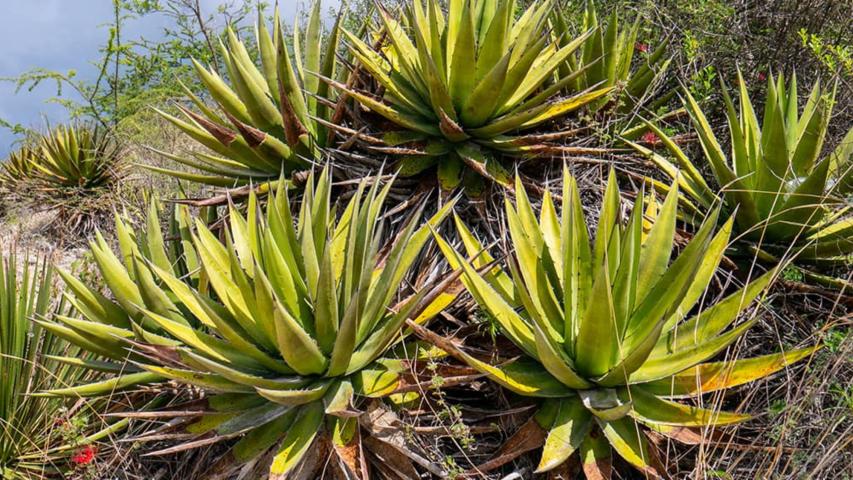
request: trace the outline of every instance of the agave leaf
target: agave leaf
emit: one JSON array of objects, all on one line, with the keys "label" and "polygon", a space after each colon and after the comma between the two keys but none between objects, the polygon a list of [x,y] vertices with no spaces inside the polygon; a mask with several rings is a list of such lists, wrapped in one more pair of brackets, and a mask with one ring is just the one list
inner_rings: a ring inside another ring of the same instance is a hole
[{"label": "agave leaf", "polygon": [[568,354],[574,354],[576,338],[581,319],[586,309],[591,293],[593,268],[588,233],[583,215],[582,206],[576,182],[564,165],[563,178],[563,201],[561,233],[563,239],[562,250],[564,272],[563,305],[565,317],[564,340]]},{"label": "agave leaf", "polygon": [[267,402],[256,407],[237,412],[230,418],[220,424],[216,428],[216,433],[220,435],[226,435],[228,436],[247,432],[277,419],[291,410],[291,408]]},{"label": "agave leaf", "polygon": [[294,409],[290,409],[275,419],[250,431],[239,441],[234,446],[232,450],[234,456],[237,461],[244,462],[248,462],[258,457],[267,451],[276,444],[279,440],[285,436],[296,416],[298,410]]},{"label": "agave leaf", "polygon": [[725,253],[732,229],[734,219],[730,217],[721,227],[708,245],[708,252],[696,273],[690,286],[686,292],[674,314],[664,324],[663,331],[668,332],[689,313],[702,296],[716,271]]},{"label": "agave leaf", "polygon": [[741,385],[770,375],[812,354],[821,347],[811,347],[746,359],[707,363],[691,367],[670,377],[642,384],[642,389],[652,394],[667,397],[681,397],[696,396]]},{"label": "agave leaf", "polygon": [[[687,293],[707,251],[719,211],[715,209],[681,254],[671,265],[647,296],[645,301],[638,305],[628,322],[628,326],[625,336],[625,351],[633,352],[641,344],[648,349],[646,356],[656,341],[656,336],[653,332],[659,332],[665,322],[677,309],[679,300]],[[652,344],[647,343],[651,336]],[[709,252],[713,256],[715,252]]]},{"label": "agave leaf", "polygon": [[252,392],[253,388],[233,382],[218,374],[204,373],[179,368],[165,367],[147,364],[141,365],[141,367],[150,372],[164,378],[169,379],[203,388],[217,392],[230,393],[247,393]]},{"label": "agave leaf", "polygon": [[592,289],[588,306],[580,323],[575,347],[576,363],[579,370],[584,374],[596,376],[604,374],[611,368],[619,350],[619,336],[614,301],[612,294],[609,270],[605,264],[599,271]]},{"label": "agave leaf", "polygon": [[458,32],[455,36],[455,43],[452,52],[449,56],[450,61],[448,82],[456,111],[461,112],[475,86],[477,61],[476,56],[477,50],[474,27],[474,17],[470,0],[465,0],[459,17],[460,22]]},{"label": "agave leaf", "polygon": [[282,356],[295,371],[303,375],[318,374],[324,372],[328,365],[328,360],[323,354],[316,342],[299,324],[280,303],[276,303],[275,320],[279,350]]},{"label": "agave leaf", "polygon": [[346,379],[337,382],[327,391],[324,397],[323,402],[325,406],[325,413],[331,415],[343,418],[351,418],[359,415],[363,413],[356,409],[354,405],[354,397],[355,391],[351,381]]},{"label": "agave leaf", "polygon": [[88,287],[68,272],[58,267],[57,271],[65,284],[73,293],[75,298],[78,302],[78,309],[82,311],[87,318],[122,328],[127,328],[130,326],[128,317],[124,310],[116,304],[97,291]]},{"label": "agave leaf", "polygon": [[436,125],[427,123],[421,119],[388,106],[379,101],[374,99],[367,95],[356,91],[347,87],[339,82],[321,76],[321,80],[353,97],[366,107],[397,125],[432,136],[440,136],[441,133]]},{"label": "agave leaf", "polygon": [[295,468],[308,450],[313,442],[322,424],[323,416],[323,407],[321,403],[315,402],[300,408],[296,418],[285,435],[283,440],[273,460],[270,470],[270,480],[282,480],[291,471]]},{"label": "agave leaf", "polygon": [[396,362],[392,360],[379,359],[372,364],[356,373],[352,377],[352,381],[356,394],[372,398],[384,397],[396,390],[400,383],[400,379],[401,367],[400,362]]},{"label": "agave leaf", "polygon": [[658,398],[653,394],[646,391],[643,387],[636,386],[627,388],[620,392],[620,398],[631,401],[633,405],[632,415],[645,423],[691,427],[727,425],[743,422],[751,418],[751,416],[715,410],[711,410],[688,406]]},{"label": "agave leaf", "polygon": [[547,339],[539,326],[534,324],[534,331],[536,342],[538,358],[548,372],[562,383],[571,388],[576,389],[590,388],[591,384],[588,382],[575,371],[574,366],[571,361],[554,343],[551,339]]},{"label": "agave leaf", "polygon": [[43,394],[50,396],[79,397],[98,397],[106,395],[111,395],[122,390],[140,385],[152,384],[164,380],[165,376],[150,372],[138,372],[114,377],[102,381],[71,387],[48,390]]},{"label": "agave leaf", "polygon": [[582,463],[582,468],[587,478],[594,479],[610,479],[612,471],[612,456],[611,449],[606,437],[597,429],[593,429],[582,441],[579,450]]},{"label": "agave leaf", "polygon": [[651,290],[666,272],[672,248],[675,231],[675,225],[677,210],[678,190],[677,185],[670,190],[646,240],[643,242],[637,279],[637,287],[636,300],[638,304],[642,302]]},{"label": "agave leaf", "polygon": [[751,282],[745,287],[712,306],[703,310],[692,318],[676,327],[672,327],[668,336],[661,338],[652,355],[653,357],[665,355],[666,351],[676,351],[689,348],[705,341],[721,332],[737,319],[738,314],[749,305],[756,297],[762,293],[770,282],[775,278],[777,271],[771,270]]},{"label": "agave leaf", "polygon": [[532,330],[510,304],[496,291],[439,235],[435,235],[436,242],[445,256],[454,268],[462,268],[464,272],[462,280],[468,290],[477,301],[481,305],[495,318],[509,337],[527,352],[535,352],[535,342]]},{"label": "agave leaf", "polygon": [[736,340],[758,320],[752,319],[721,335],[670,354],[666,355],[651,357],[638,369],[631,374],[630,379],[631,384],[643,383],[667,377],[706,360],[721,351]]},{"label": "agave leaf", "polygon": [[196,354],[189,350],[181,350],[179,353],[184,363],[193,368],[218,374],[233,382],[249,386],[270,389],[288,389],[286,388],[298,389],[307,385],[310,382],[302,377],[265,378],[252,373],[248,373],[228,366]]},{"label": "agave leaf", "polygon": [[331,388],[334,382],[328,379],[326,380],[318,380],[306,388],[302,389],[284,388],[286,389],[272,389],[257,387],[255,389],[259,395],[275,403],[287,406],[298,406],[307,404],[318,403],[322,406],[322,402],[318,402]]},{"label": "agave leaf", "polygon": [[605,421],[597,419],[599,426],[613,449],[623,458],[631,464],[642,471],[649,472],[656,472],[654,468],[649,445],[636,422],[626,416],[621,419],[613,421]]},{"label": "agave leaf", "polygon": [[574,451],[579,448],[584,439],[588,434],[593,425],[592,418],[578,399],[573,397],[569,397],[559,402],[559,410],[547,436],[541,459],[536,471],[539,474],[553,469],[560,465],[571,456]]}]

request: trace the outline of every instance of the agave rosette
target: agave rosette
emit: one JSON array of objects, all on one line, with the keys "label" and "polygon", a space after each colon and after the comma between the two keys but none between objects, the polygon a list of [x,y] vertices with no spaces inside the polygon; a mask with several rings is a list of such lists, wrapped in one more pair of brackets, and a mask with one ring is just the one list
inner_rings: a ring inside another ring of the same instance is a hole
[{"label": "agave rosette", "polygon": [[[391,352],[401,338],[401,326],[406,319],[425,320],[453,298],[440,294],[453,277],[413,291],[404,287],[430,232],[453,207],[450,202],[423,225],[413,217],[387,245],[383,239],[382,205],[390,187],[361,184],[338,218],[330,200],[332,184],[326,171],[315,182],[311,177],[294,226],[286,189],[271,193],[264,216],[259,215],[255,196],[249,198],[246,218],[233,206],[230,211],[230,227],[221,242],[200,220],[184,245],[185,256],[195,262],[197,278],[178,276],[158,234],[147,242],[133,242],[133,233],[120,226],[121,255],[113,254],[100,236],[92,245],[92,254],[115,301],[109,300],[67,274],[63,273],[83,318],[59,317],[45,325],[69,340],[113,360],[106,368],[124,367],[124,374],[109,381],[53,391],[57,395],[91,395],[166,378],[208,391],[207,411],[185,423],[191,440],[160,452],[167,453],[239,437],[227,458],[238,464],[255,461],[269,453],[273,461],[267,464],[271,478],[279,478],[296,468],[321,431],[334,440],[335,451],[356,451],[360,399],[386,397],[401,385],[406,363]],[[359,474],[358,454],[339,453],[342,463]],[[129,368],[114,362],[130,358]],[[127,353],[126,342],[134,344],[133,353]]]},{"label": "agave rosette", "polygon": [[[727,91],[723,88],[732,153],[727,154],[714,134],[706,117],[689,92],[685,92],[685,105],[699,138],[705,158],[716,182],[720,187],[726,210],[735,213],[737,231],[746,239],[775,254],[784,253],[793,247],[802,262],[846,263],[853,249],[853,220],[849,197],[853,189],[853,128],[831,154],[821,157],[836,93],[824,91],[816,82],[804,107],[799,111],[796,76],[792,76],[787,89],[783,75],[769,77],[762,124],[758,119],[743,78],[739,75],[739,107],[735,106]],[[702,166],[690,160],[687,154],[656,126],[649,122],[648,127],[660,138],[673,160],[640,145],[631,145],[650,159],[668,176],[678,179],[686,219],[699,217],[717,201],[717,193],[701,175]],[[662,190],[668,188],[657,181],[656,186]]]},{"label": "agave rosette", "polygon": [[29,161],[28,179],[31,180],[36,194],[53,197],[60,200],[69,193],[96,193],[114,186],[124,173],[124,167],[121,157],[121,151],[112,135],[103,128],[83,124],[60,126],[41,138],[38,143],[38,148],[28,157]]},{"label": "agave rosette", "polygon": [[0,166],[0,188],[9,193],[14,194],[22,182],[31,177],[34,169],[34,164],[36,152],[33,148],[26,146],[15,151],[11,152],[9,156]]},{"label": "agave rosette", "polygon": [[[638,42],[638,34],[642,25],[639,16],[630,26],[624,26],[616,9],[612,11],[605,24],[599,17],[594,2],[588,2],[583,18],[582,30],[593,32],[573,55],[569,56],[561,69],[564,76],[579,72],[575,80],[568,88],[572,91],[582,91],[597,85],[616,88],[614,93],[593,103],[591,109],[601,112],[606,106],[608,112],[624,118],[619,124],[623,137],[637,138],[646,127],[634,128],[639,119],[629,115],[637,109],[653,113],[657,107],[666,104],[675,92],[671,91],[655,96],[656,88],[667,73],[671,58],[666,56],[669,42],[663,41],[654,47]],[[570,42],[571,25],[563,9],[555,9],[552,21],[556,38],[562,47]],[[635,60],[637,56],[641,57],[639,62]]]},{"label": "agave rosette", "polygon": [[15,154],[0,168],[0,186],[7,197],[19,200],[21,204],[35,210],[50,210],[56,212],[56,217],[67,229],[81,234],[89,232],[97,223],[98,219],[111,209],[116,199],[114,194],[127,171],[121,148],[112,133],[100,127],[88,124],[62,125],[39,138],[32,145]]},{"label": "agave rosette", "polygon": [[247,46],[231,28],[226,31],[224,42],[220,41],[222,59],[230,84],[212,67],[206,67],[194,60],[193,64],[201,82],[219,110],[211,108],[192,92],[185,90],[198,112],[179,106],[183,119],[160,111],[163,116],[189,136],[214,153],[193,152],[191,157],[159,152],[163,156],[202,172],[196,173],[149,166],[147,168],[179,178],[216,186],[228,187],[262,181],[277,180],[281,174],[308,167],[329,138],[326,125],[336,114],[334,99],[327,84],[318,80],[317,74],[334,78],[336,74],[336,53],[338,44],[340,15],[328,36],[324,36],[320,0],[315,0],[304,33],[297,22],[294,26],[292,38],[287,42],[277,11],[270,31],[263,16],[259,15],[256,27],[256,44],[260,59],[260,66],[252,59]]},{"label": "agave rosette", "polygon": [[358,36],[342,30],[353,56],[381,88],[382,98],[329,79],[323,79],[397,127],[398,131],[385,132],[379,137],[363,135],[376,151],[400,155],[398,166],[402,175],[414,175],[435,166],[442,188],[450,190],[465,180],[473,185],[482,184],[484,178],[511,188],[511,176],[501,157],[548,155],[564,151],[557,142],[567,135],[563,132],[525,132],[557,119],[606,95],[612,88],[595,86],[569,97],[561,97],[560,92],[577,79],[580,73],[562,75],[560,67],[592,32],[588,32],[564,44],[553,41],[549,31],[549,15],[553,8],[551,1],[533,2],[517,19],[515,0],[450,0],[446,17],[437,0],[415,1],[406,7],[400,20],[380,6],[379,11],[383,29],[375,36],[388,39],[377,48]]},{"label": "agave rosette", "polygon": [[732,218],[715,233],[718,211],[713,212],[670,265],[676,225],[678,192],[676,185],[660,208],[655,202],[644,213],[639,200],[625,226],[620,219],[620,195],[612,172],[606,189],[597,234],[591,248],[575,180],[566,172],[564,176],[562,214],[559,218],[549,192],[545,194],[538,220],[520,183],[516,188],[516,206],[507,201],[506,212],[512,246],[508,272],[499,267],[460,221],[456,224],[471,263],[436,234],[438,243],[452,267],[464,269],[462,280],[480,307],[496,320],[502,332],[525,354],[518,359],[495,365],[481,360],[426,331],[421,331],[443,348],[516,394],[544,399],[532,425],[547,431],[539,472],[558,467],[575,452],[580,452],[588,478],[609,477],[612,450],[635,467],[650,474],[663,474],[645,432],[649,430],[674,437],[694,427],[711,427],[739,423],[750,416],[702,408],[674,399],[696,397],[762,378],[815,351],[810,348],[749,359],[707,362],[739,338],[758,318],[735,324],[737,317],[768,285],[776,271],[770,271],[713,305],[692,313],[713,276],[729,240]]}]

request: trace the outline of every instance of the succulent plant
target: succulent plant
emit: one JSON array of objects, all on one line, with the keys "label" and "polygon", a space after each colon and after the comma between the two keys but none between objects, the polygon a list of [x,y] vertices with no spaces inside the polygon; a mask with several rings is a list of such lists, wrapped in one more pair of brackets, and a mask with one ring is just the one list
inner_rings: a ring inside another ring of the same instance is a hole
[{"label": "succulent plant", "polygon": [[[638,41],[641,22],[640,16],[629,26],[624,26],[617,10],[613,9],[605,23],[600,19],[594,2],[590,1],[585,8],[581,30],[593,32],[576,52],[568,57],[561,69],[561,75],[568,76],[578,72],[575,80],[567,89],[571,91],[582,91],[595,86],[615,87],[615,93],[595,101],[590,108],[599,112],[607,107],[607,113],[617,116],[617,123],[622,135],[628,138],[637,138],[643,129],[634,128],[641,118],[630,114],[639,108],[646,114],[654,114],[657,106],[665,104],[673,96],[674,90],[655,95],[657,86],[666,75],[671,58],[667,57],[668,41],[651,46]],[[569,45],[572,27],[564,9],[555,8],[552,21],[556,38],[561,46]]]},{"label": "succulent plant", "polygon": [[75,468],[75,457],[79,452],[127,426],[127,420],[114,420],[99,430],[96,422],[87,420],[100,405],[80,404],[71,409],[60,399],[38,396],[39,390],[54,388],[92,378],[86,372],[57,362],[55,357],[69,353],[70,346],[61,339],[47,332],[33,320],[64,310],[66,305],[51,298],[53,271],[45,259],[20,259],[11,252],[7,257],[4,252],[0,257],[0,369],[3,373],[3,380],[0,384],[0,421],[4,427],[0,431],[0,477],[7,480],[37,480],[57,477],[68,473]]},{"label": "succulent plant", "polygon": [[674,261],[669,262],[675,239],[678,187],[674,184],[662,207],[653,202],[645,212],[639,199],[626,225],[622,225],[620,194],[611,170],[594,244],[591,248],[575,180],[564,173],[562,213],[559,217],[549,192],[545,194],[538,220],[522,186],[517,184],[515,205],[506,200],[506,216],[511,239],[508,272],[499,266],[461,222],[456,223],[471,264],[437,234],[436,239],[452,267],[463,269],[462,281],[479,306],[495,319],[501,330],[524,354],[518,359],[498,364],[482,361],[445,339],[429,336],[440,346],[516,394],[543,399],[534,421],[547,432],[538,472],[551,470],[579,451],[589,479],[609,476],[612,450],[635,467],[650,474],[662,474],[645,432],[650,430],[675,437],[685,429],[733,424],[749,419],[747,415],[697,407],[674,399],[696,397],[762,378],[815,351],[809,348],[748,359],[708,362],[741,336],[758,318],[734,325],[740,313],[758,297],[776,273],[773,269],[713,305],[695,308],[714,274],[729,240],[732,218],[714,233],[719,211],[714,209]]},{"label": "succulent plant", "polygon": [[75,233],[84,234],[92,230],[102,216],[112,209],[118,198],[114,195],[127,171],[122,150],[112,133],[96,125],[81,123],[61,126],[34,140],[31,144],[12,154],[0,169],[0,190],[7,199],[12,199],[33,210],[48,210],[56,212],[58,223]]},{"label": "succulent plant", "polygon": [[3,164],[1,181],[10,183],[10,188],[27,188],[27,198],[53,198],[58,201],[72,194],[96,194],[113,186],[121,177],[124,171],[120,150],[111,134],[104,129],[97,126],[86,124],[62,125],[40,137],[35,143],[11,154],[7,162]]},{"label": "succulent plant", "polygon": [[24,146],[18,150],[11,152],[9,156],[0,166],[0,189],[13,195],[20,183],[31,177],[34,169],[34,159],[37,154],[35,150],[29,146]]},{"label": "succulent plant", "polygon": [[[52,391],[57,395],[95,395],[141,383],[168,379],[200,388],[208,393],[208,412],[185,427],[194,435],[188,442],[165,450],[171,452],[240,437],[231,450],[231,460],[243,464],[271,452],[270,478],[281,478],[296,467],[319,433],[326,432],[341,449],[357,440],[361,399],[387,396],[399,386],[405,364],[391,352],[402,336],[401,327],[406,319],[426,320],[453,299],[441,293],[449,280],[413,290],[405,286],[431,231],[453,207],[448,203],[423,226],[415,216],[386,244],[381,210],[390,186],[360,184],[345,208],[339,212],[330,201],[332,184],[327,170],[315,181],[311,177],[294,226],[287,191],[283,187],[269,196],[265,215],[259,215],[256,197],[249,198],[247,217],[231,207],[229,228],[222,241],[199,220],[183,245],[189,276],[180,276],[164,246],[162,236],[150,227],[137,243],[131,230],[119,221],[120,256],[114,255],[100,235],[92,245],[93,256],[115,300],[108,299],[65,272],[61,273],[75,297],[71,299],[84,318],[59,316],[44,325],[66,339],[112,360],[108,367],[115,370],[126,357],[132,364],[123,375],[104,382]],[[135,347],[128,353],[128,341]]]},{"label": "succulent plant", "polygon": [[350,32],[342,30],[353,56],[381,88],[379,96],[327,78],[323,79],[393,125],[377,136],[363,135],[379,151],[401,155],[397,165],[402,175],[413,175],[435,167],[441,186],[449,191],[464,181],[479,186],[485,178],[511,188],[512,181],[502,157],[549,155],[563,152],[557,142],[566,134],[556,131],[542,134],[534,128],[555,120],[606,95],[613,88],[593,86],[573,96],[563,97],[559,93],[578,79],[581,73],[561,74],[561,67],[593,32],[587,32],[572,41],[555,42],[549,34],[549,16],[553,8],[552,1],[534,2],[517,18],[515,0],[450,0],[446,16],[437,0],[415,1],[406,7],[401,18],[379,7],[382,28],[374,37],[388,39],[374,45]]},{"label": "succulent plant", "polygon": [[326,144],[329,137],[326,124],[338,115],[328,85],[317,78],[318,73],[334,79],[341,13],[328,36],[324,37],[320,0],[314,0],[304,37],[298,23],[294,27],[292,37],[288,43],[276,9],[271,33],[263,16],[259,15],[256,27],[256,38],[260,61],[260,68],[249,54],[250,48],[229,28],[221,45],[221,55],[230,85],[214,67],[206,67],[194,60],[195,71],[219,110],[210,107],[190,90],[185,90],[198,112],[179,106],[184,119],[162,112],[159,113],[192,138],[211,150],[214,154],[195,152],[189,157],[159,152],[166,157],[205,173],[195,173],[150,166],[146,168],[190,181],[225,187],[277,179],[283,174],[308,167]]},{"label": "succulent plant", "polygon": [[[694,161],[656,125],[648,124],[674,160],[635,143],[631,145],[654,162],[665,174],[678,181],[686,219],[699,218],[718,200],[717,187],[727,212],[734,212],[738,234],[773,254],[785,253],[793,246],[801,262],[848,262],[853,249],[853,223],[849,200],[853,187],[853,128],[834,152],[822,157],[835,94],[824,91],[817,82],[801,112],[798,107],[797,77],[793,75],[786,89],[784,76],[769,77],[762,124],[758,119],[743,78],[738,75],[739,109],[733,102],[724,85],[722,91],[727,113],[731,151],[727,154],[698,104],[687,90],[684,94],[685,104],[717,186],[713,186],[702,177],[705,164]],[[656,188],[667,190],[666,186],[656,181]]]}]

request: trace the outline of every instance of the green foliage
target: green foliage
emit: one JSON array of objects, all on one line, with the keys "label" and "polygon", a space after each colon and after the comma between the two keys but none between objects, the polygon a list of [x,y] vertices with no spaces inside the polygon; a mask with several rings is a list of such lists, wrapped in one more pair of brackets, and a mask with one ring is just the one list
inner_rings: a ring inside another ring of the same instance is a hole
[{"label": "green foliage", "polygon": [[437,0],[417,1],[395,14],[379,7],[382,29],[368,33],[365,38],[343,30],[352,54],[382,89],[382,98],[324,77],[325,81],[391,123],[393,131],[380,131],[379,138],[367,137],[380,151],[401,154],[397,167],[402,175],[413,175],[435,167],[441,187],[450,191],[465,182],[468,193],[480,192],[484,178],[504,186],[511,186],[511,175],[499,156],[526,156],[558,154],[561,148],[553,143],[560,135],[518,134],[558,119],[607,95],[613,87],[592,87],[568,98],[559,98],[559,92],[576,81],[580,73],[563,74],[561,67],[593,32],[587,32],[563,45],[552,40],[548,32],[553,7],[551,2],[532,2],[520,16],[515,16],[515,0],[450,0],[446,16]]},{"label": "green foliage", "polygon": [[[835,99],[835,91],[827,92],[816,82],[803,108],[799,109],[796,75],[786,87],[783,75],[775,78],[771,75],[768,80],[763,120],[760,124],[743,78],[739,76],[739,106],[735,105],[723,85],[723,94],[732,148],[730,154],[723,150],[724,141],[716,137],[707,118],[690,92],[685,91],[685,105],[704,152],[705,160],[715,179],[727,211],[736,213],[736,226],[746,239],[761,243],[763,248],[784,252],[794,243],[801,261],[846,263],[853,248],[853,222],[846,199],[853,190],[853,128],[830,154],[824,153],[824,145]],[[649,124],[674,159],[670,160],[645,147],[631,143],[636,150],[650,158],[666,175],[677,181],[684,195],[683,202],[689,220],[709,210],[718,200],[717,193],[699,174],[705,165],[692,162],[683,150],[655,125]],[[667,187],[657,182],[656,187],[666,192]]]},{"label": "green foliage", "polygon": [[463,269],[463,282],[478,304],[501,324],[502,332],[526,354],[522,359],[493,366],[470,355],[447,341],[440,345],[514,393],[545,399],[535,419],[548,433],[538,472],[554,469],[579,450],[587,471],[610,471],[611,449],[636,468],[655,476],[662,475],[644,429],[676,437],[678,429],[739,423],[750,416],[703,409],[668,400],[702,395],[759,379],[813,353],[813,347],[755,358],[705,363],[739,338],[756,320],[734,325],[740,313],[761,293],[776,273],[773,269],[712,306],[704,305],[696,315],[691,314],[709,284],[727,246],[733,219],[714,234],[719,211],[712,212],[677,258],[670,263],[676,224],[678,190],[675,184],[661,207],[652,200],[644,213],[641,192],[626,226],[622,224],[620,194],[612,171],[606,188],[596,237],[591,248],[575,179],[564,171],[562,217],[558,218],[550,193],[544,195],[538,220],[523,188],[517,179],[515,205],[506,199],[506,217],[512,245],[507,256],[508,271],[490,264],[491,258],[460,221],[457,226],[471,264],[439,236],[437,240],[451,267]]},{"label": "green foliage", "polygon": [[78,447],[91,444],[127,425],[126,419],[115,423],[96,433],[87,417],[91,407],[87,404],[78,405],[73,412],[67,409],[63,401],[36,395],[40,390],[63,387],[91,377],[82,370],[58,363],[54,358],[75,350],[59,338],[45,331],[34,319],[43,318],[65,310],[62,303],[55,305],[51,297],[52,270],[44,259],[37,259],[32,265],[27,257],[21,261],[14,255],[0,257],[0,367],[3,373],[3,380],[0,384],[0,420],[3,426],[0,430],[0,478],[7,480],[36,480],[55,477],[74,469],[71,457]]},{"label": "green foliage", "polygon": [[853,48],[849,45],[839,45],[826,42],[822,37],[814,33],[809,33],[804,27],[798,31],[804,47],[808,48],[825,69],[831,73],[845,76],[849,78],[853,78]]},{"label": "green foliage", "polygon": [[[594,2],[589,1],[583,16],[580,32],[593,32],[583,43],[582,47],[569,57],[564,68],[563,75],[578,74],[571,87],[575,92],[594,87],[616,87],[614,94],[596,101],[590,106],[592,110],[599,111],[610,105],[609,113],[618,115],[620,132],[638,123],[637,116],[629,115],[634,110],[643,109],[653,114],[657,107],[666,103],[673,93],[655,96],[672,60],[668,56],[669,41],[661,41],[654,45],[642,42],[639,36],[642,26],[642,17],[638,15],[632,24],[626,26],[615,7],[606,21],[600,20]],[[560,46],[567,46],[571,40],[569,9],[555,8],[553,16],[554,33]],[[632,132],[627,135],[638,136],[640,132]]]},{"label": "green foliage", "polygon": [[149,167],[153,170],[184,179],[213,185],[224,186],[275,179],[298,168],[305,168],[319,153],[318,148],[327,145],[326,126],[336,111],[328,105],[332,100],[326,84],[319,81],[316,75],[335,77],[338,31],[337,22],[324,46],[322,37],[321,2],[315,0],[304,39],[297,28],[290,43],[294,51],[291,58],[277,11],[270,32],[263,17],[259,16],[256,31],[261,67],[257,67],[246,46],[230,28],[226,33],[227,41],[221,44],[221,54],[231,85],[227,84],[213,66],[206,67],[195,59],[193,64],[200,81],[221,110],[218,114],[187,88],[186,92],[201,114],[182,107],[183,119],[161,112],[164,117],[192,138],[217,154],[195,153],[193,158],[185,158],[166,152],[159,152],[166,157],[204,172],[200,174]]},{"label": "green foliage", "polygon": [[715,90],[715,88],[718,83],[718,77],[716,68],[710,64],[697,71],[691,76],[689,86],[690,93],[700,102],[708,98]]},{"label": "green foliage", "polygon": [[[252,195],[245,218],[235,207],[230,209],[230,228],[221,242],[201,221],[181,229],[185,269],[176,265],[158,229],[154,208],[146,229],[134,232],[120,219],[116,225],[120,254],[115,256],[99,234],[91,249],[103,279],[115,300],[109,299],[62,271],[83,318],[57,316],[44,326],[69,341],[112,360],[102,366],[113,371],[126,359],[137,365],[108,381],[52,391],[56,395],[101,395],[119,388],[169,379],[207,390],[210,413],[185,426],[189,433],[220,441],[242,436],[230,452],[239,464],[256,460],[272,449],[275,456],[269,469],[271,475],[284,475],[294,468],[325,424],[333,436],[353,427],[360,397],[382,398],[395,390],[406,365],[391,356],[390,347],[400,340],[401,327],[407,318],[426,318],[453,299],[438,295],[448,282],[414,292],[399,288],[410,276],[430,232],[453,207],[450,202],[423,226],[416,216],[386,245],[381,210],[391,184],[382,188],[362,182],[338,218],[331,200],[331,179],[325,170],[316,181],[311,177],[294,226],[287,191],[281,188],[270,196],[264,215]],[[125,341],[134,341],[142,354],[127,353]],[[194,448],[196,437],[168,451]],[[350,444],[352,436],[334,437],[343,445]]]}]

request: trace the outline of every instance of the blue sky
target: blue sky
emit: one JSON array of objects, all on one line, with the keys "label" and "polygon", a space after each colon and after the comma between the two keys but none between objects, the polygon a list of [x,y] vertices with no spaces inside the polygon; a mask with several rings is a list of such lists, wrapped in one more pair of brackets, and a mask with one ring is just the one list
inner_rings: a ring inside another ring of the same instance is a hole
[{"label": "blue sky", "polygon": [[[17,76],[35,67],[65,72],[75,69],[79,78],[92,79],[97,73],[97,67],[92,64],[99,59],[99,47],[105,43],[112,13],[112,0],[0,0],[4,25],[0,30],[0,78]],[[46,117],[52,124],[66,119],[64,109],[58,105],[45,102],[56,93],[55,83],[43,83],[30,93],[24,89],[16,95],[14,83],[0,82],[0,118],[29,127],[40,127]],[[142,19],[129,21],[123,33],[124,38],[156,38],[171,19],[163,15],[150,15]],[[15,137],[9,130],[0,127],[0,159],[4,158],[12,147]],[[294,0],[281,0],[282,17],[292,20],[298,2]],[[209,12],[215,12],[216,6],[223,0],[201,0],[202,7]],[[333,0],[325,0],[324,8],[338,3]]]}]

